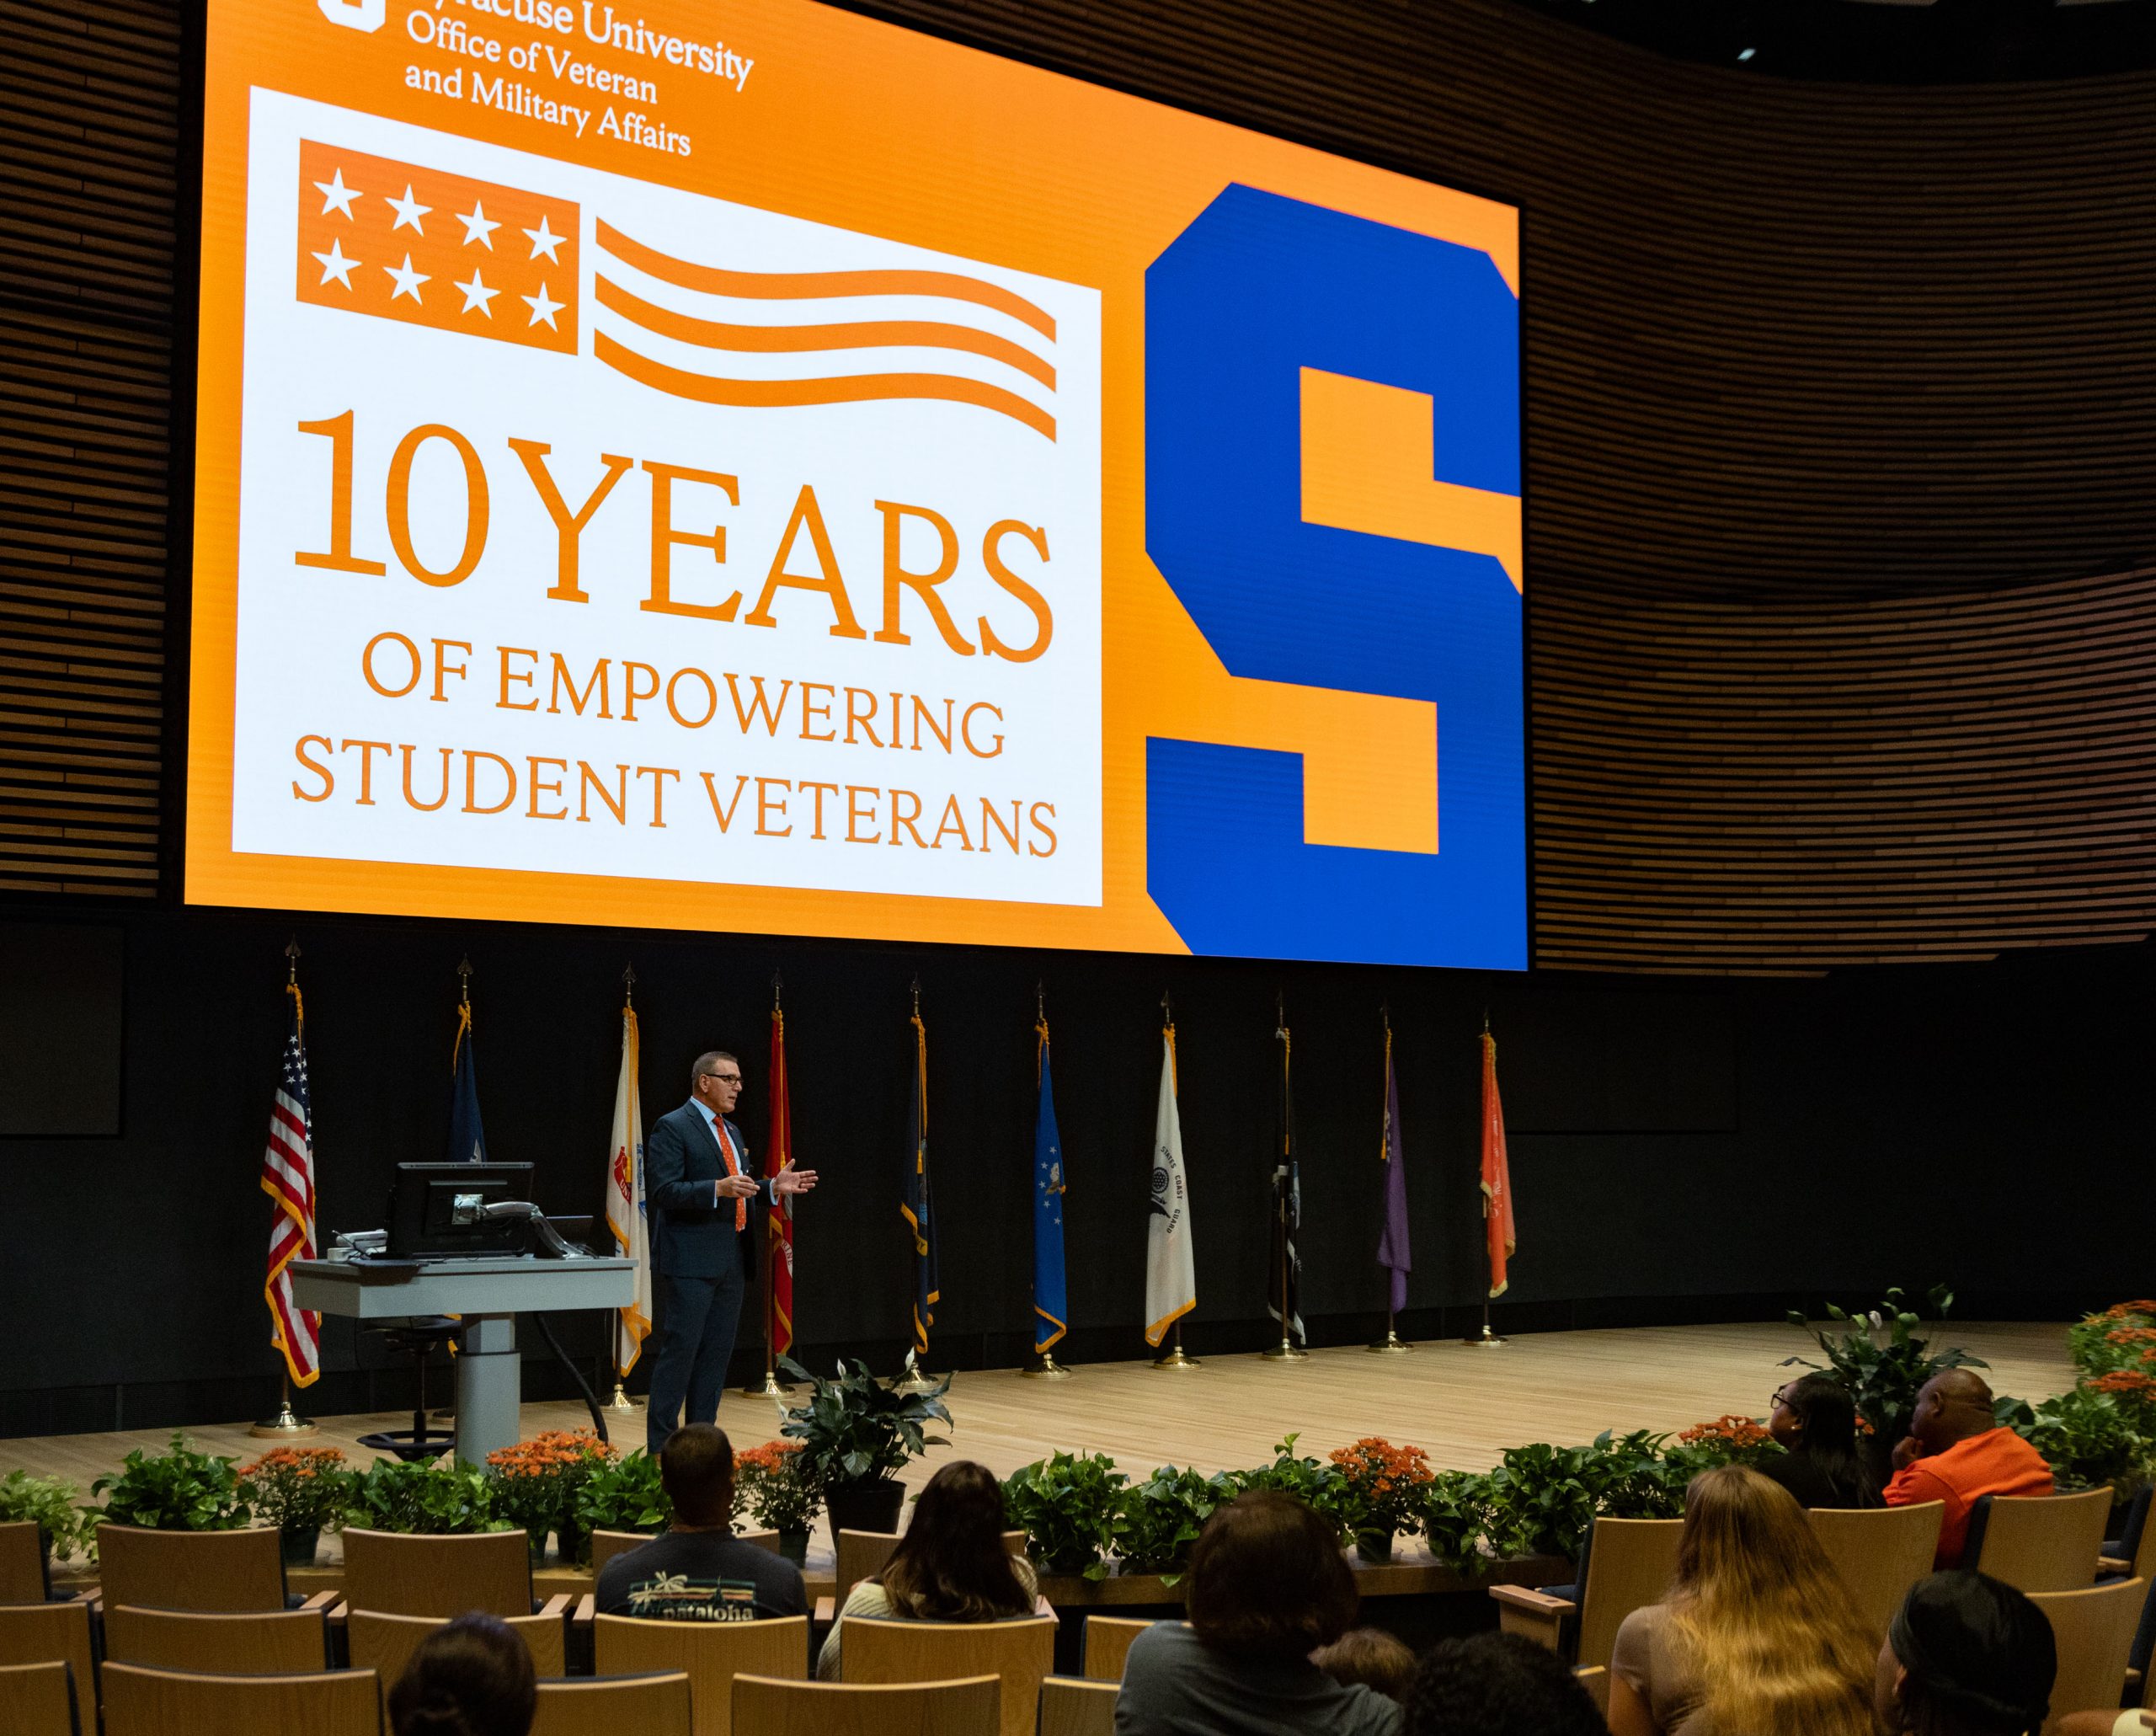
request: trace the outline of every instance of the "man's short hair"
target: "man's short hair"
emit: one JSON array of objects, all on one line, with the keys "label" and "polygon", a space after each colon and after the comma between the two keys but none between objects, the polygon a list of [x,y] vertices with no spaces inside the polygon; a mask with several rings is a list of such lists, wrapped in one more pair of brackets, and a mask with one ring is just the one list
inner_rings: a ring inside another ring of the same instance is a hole
[{"label": "man's short hair", "polygon": [[1424,1654],[1404,1701],[1404,1736],[1607,1736],[1607,1726],[1592,1700],[1557,1653],[1519,1635],[1484,1632],[1470,1637],[1442,1641]]},{"label": "man's short hair", "polygon": [[1313,1652],[1310,1659],[1340,1684],[1367,1685],[1393,1701],[1403,1701],[1417,1667],[1413,1650],[1395,1635],[1377,1627],[1362,1626],[1351,1629],[1337,1640]]},{"label": "man's short hair", "polygon": [[1299,1499],[1275,1490],[1247,1492],[1212,1514],[1192,1552],[1187,1609],[1193,1630],[1207,1645],[1233,1653],[1256,1656],[1303,1655],[1337,1640],[1355,1623],[1358,1595],[1333,1525]]},{"label": "man's short hair", "polygon": [[703,1076],[712,1071],[719,1061],[732,1061],[738,1070],[740,1066],[737,1057],[730,1052],[714,1050],[701,1054],[692,1066],[691,1082],[692,1091]]},{"label": "man's short hair", "polygon": [[734,1474],[734,1452],[727,1434],[712,1424],[691,1424],[676,1429],[666,1440],[660,1453],[660,1481],[677,1520],[692,1526],[720,1526],[730,1524]]}]

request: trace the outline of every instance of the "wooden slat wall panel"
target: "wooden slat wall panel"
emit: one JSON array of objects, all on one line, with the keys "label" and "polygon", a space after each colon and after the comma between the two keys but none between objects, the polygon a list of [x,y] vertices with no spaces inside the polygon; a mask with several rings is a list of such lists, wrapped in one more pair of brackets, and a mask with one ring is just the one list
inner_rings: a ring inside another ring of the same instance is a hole
[{"label": "wooden slat wall panel", "polygon": [[[2156,927],[2145,712],[2156,644],[2156,77],[2131,73],[2061,86],[1844,89],[1664,61],[1497,0],[881,1],[863,9],[1523,206],[1537,963],[1566,968],[1772,971],[2137,937]],[[179,127],[173,15],[145,0],[91,0],[61,11],[0,2],[0,885],[142,891],[154,885],[171,299],[171,200]]]},{"label": "wooden slat wall panel", "polygon": [[110,0],[62,8],[0,0],[0,890],[147,897],[158,891],[165,690],[174,225],[179,139],[179,18],[169,8]]}]

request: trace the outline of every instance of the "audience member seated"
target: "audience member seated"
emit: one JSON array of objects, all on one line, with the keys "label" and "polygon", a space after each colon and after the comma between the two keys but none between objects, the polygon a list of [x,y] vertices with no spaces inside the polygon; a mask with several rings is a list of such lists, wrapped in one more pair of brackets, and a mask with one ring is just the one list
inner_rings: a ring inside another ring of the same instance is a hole
[{"label": "audience member seated", "polygon": [[1438,1643],[1423,1655],[1405,1699],[1405,1736],[1609,1736],[1601,1713],[1559,1654],[1519,1635],[1486,1633]]},{"label": "audience member seated", "polygon": [[670,1529],[650,1542],[613,1557],[597,1578],[595,1604],[600,1613],[712,1622],[802,1616],[807,1610],[800,1572],[783,1557],[734,1537],[730,1529],[734,1477],[733,1450],[726,1434],[711,1424],[690,1424],[670,1435],[660,1454],[661,1482],[673,1509]]},{"label": "audience member seated", "polygon": [[1407,1645],[1391,1633],[1369,1626],[1352,1629],[1335,1642],[1312,1653],[1310,1659],[1336,1681],[1347,1685],[1364,1684],[1396,1701],[1404,1700],[1417,1669],[1416,1655]]},{"label": "audience member seated", "polygon": [[1787,1383],[1777,1393],[1768,1425],[1773,1437],[1786,1451],[1761,1462],[1757,1469],[1788,1491],[1805,1508],[1876,1508],[1881,1504],[1878,1483],[1858,1452],[1854,1408],[1847,1387],[1830,1375],[1813,1373]]},{"label": "audience member seated", "polygon": [[536,1701],[534,1664],[525,1639],[495,1616],[474,1612],[457,1618],[426,1636],[414,1650],[405,1670],[390,1691],[387,1704],[390,1726],[395,1736],[527,1736],[534,1718]]},{"label": "audience member seated", "polygon": [[1401,1707],[1366,1685],[1342,1685],[1311,1661],[1310,1653],[1334,1643],[1354,1625],[1359,1600],[1333,1525],[1297,1499],[1276,1491],[1252,1491],[1214,1510],[1193,1548],[1186,1586],[1189,1621],[1158,1623],[1139,1635],[1130,1646],[1115,1713],[1116,1736],[1399,1736]]},{"label": "audience member seated", "polygon": [[1941,1569],[1961,1567],[1973,1504],[1984,1494],[2018,1497],[2049,1495],[2055,1491],[2051,1469],[2039,1452],[2011,1430],[1995,1424],[1991,1390],[1979,1376],[1964,1367],[1942,1370],[1921,1388],[1908,1437],[1895,1447],[1895,1472],[1882,1493],[1890,1507],[1941,1500],[1945,1506],[1935,1563]]},{"label": "audience member seated", "polygon": [[1002,1539],[1005,1515],[1001,1487],[991,1472],[973,1461],[955,1461],[939,1469],[921,1490],[905,1535],[879,1574],[853,1587],[819,1656],[816,1673],[819,1680],[840,1679],[841,1637],[846,1616],[863,1616],[953,1622],[982,1622],[1023,1617],[1033,1613],[1038,1584],[1032,1564],[1007,1552]]},{"label": "audience member seated", "polygon": [[1667,1601],[1634,1610],[1619,1627],[1610,1667],[1609,1727],[1614,1736],[1871,1736],[1874,1641],[1791,1494],[1749,1468],[1727,1466],[1701,1473],[1688,1488],[1677,1566]]},{"label": "audience member seated", "polygon": [[[1913,1585],[1892,1623],[1877,1662],[1874,1701],[1879,1729],[1896,1736],[2035,1736],[2046,1722],[2057,1659],[2049,1621],[2023,1593],[1984,1575],[1956,1571],[1936,1573]],[[2110,1730],[2115,1714],[2096,1714],[2096,1732]]]}]

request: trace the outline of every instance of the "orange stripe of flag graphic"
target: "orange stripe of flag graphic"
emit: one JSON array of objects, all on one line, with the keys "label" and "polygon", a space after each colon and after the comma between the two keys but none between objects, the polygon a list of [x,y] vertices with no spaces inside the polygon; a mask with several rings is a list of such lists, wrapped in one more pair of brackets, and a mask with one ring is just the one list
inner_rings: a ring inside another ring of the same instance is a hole
[{"label": "orange stripe of flag graphic", "polygon": [[298,180],[297,298],[302,302],[567,354],[577,351],[579,211],[576,202],[303,139]]}]

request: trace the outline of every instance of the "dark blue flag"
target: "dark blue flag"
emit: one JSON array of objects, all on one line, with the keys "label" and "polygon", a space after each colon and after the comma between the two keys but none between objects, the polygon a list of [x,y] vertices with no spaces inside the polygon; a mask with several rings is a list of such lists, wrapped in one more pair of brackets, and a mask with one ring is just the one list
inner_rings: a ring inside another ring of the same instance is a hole
[{"label": "dark blue flag", "polygon": [[453,1052],[453,1085],[447,1156],[450,1161],[483,1162],[487,1156],[477,1092],[471,1007],[467,1000],[460,1005],[460,1020]]},{"label": "dark blue flag", "polygon": [[1038,1027],[1038,1098],[1034,1147],[1034,1299],[1036,1353],[1044,1356],[1067,1330],[1063,1213],[1065,1172],[1053,1096],[1049,1031],[1044,1019]]}]

